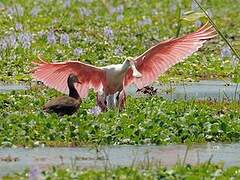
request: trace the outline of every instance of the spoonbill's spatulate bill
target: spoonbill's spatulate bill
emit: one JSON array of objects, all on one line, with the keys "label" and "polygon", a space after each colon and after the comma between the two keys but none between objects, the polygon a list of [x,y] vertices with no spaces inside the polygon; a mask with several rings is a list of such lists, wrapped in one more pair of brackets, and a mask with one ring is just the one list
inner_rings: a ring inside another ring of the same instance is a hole
[{"label": "spoonbill's spatulate bill", "polygon": [[58,114],[60,116],[67,114],[67,115],[71,115],[75,112],[76,112],[80,105],[81,101],[81,99],[77,91],[74,86],[75,83],[80,83],[78,79],[74,74],[70,74],[68,77],[67,82],[64,82],[67,84],[69,92],[69,96],[66,96],[58,97],[52,100],[45,104],[43,109],[48,112],[54,112]]},{"label": "spoonbill's spatulate bill", "polygon": [[136,58],[132,60],[127,59],[121,64],[110,65],[102,67],[98,67],[77,61],[70,61],[58,63],[49,63],[40,59],[40,62],[34,62],[37,66],[33,71],[32,77],[48,86],[64,93],[68,92],[67,84],[65,82],[71,72],[75,74],[82,83],[75,86],[81,98],[86,97],[90,88],[92,88],[98,93],[97,98],[97,103],[101,108],[102,110],[106,110],[106,105],[111,103],[113,100],[114,94],[117,94],[116,98],[117,100],[117,105],[120,109],[124,107],[125,97],[125,88],[133,83],[140,89],[150,84],[159,77],[158,76],[168,70],[169,68],[195,52],[208,40],[216,36],[216,31],[212,26],[207,23],[196,31],[179,38],[172,39],[158,43]]}]

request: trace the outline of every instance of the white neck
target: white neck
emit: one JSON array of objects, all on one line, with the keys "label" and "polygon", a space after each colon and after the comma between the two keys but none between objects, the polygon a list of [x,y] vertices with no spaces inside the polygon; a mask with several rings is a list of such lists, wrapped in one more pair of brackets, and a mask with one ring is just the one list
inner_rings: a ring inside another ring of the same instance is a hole
[{"label": "white neck", "polygon": [[129,60],[125,60],[122,65],[121,71],[124,72],[126,72],[129,68],[131,66]]}]

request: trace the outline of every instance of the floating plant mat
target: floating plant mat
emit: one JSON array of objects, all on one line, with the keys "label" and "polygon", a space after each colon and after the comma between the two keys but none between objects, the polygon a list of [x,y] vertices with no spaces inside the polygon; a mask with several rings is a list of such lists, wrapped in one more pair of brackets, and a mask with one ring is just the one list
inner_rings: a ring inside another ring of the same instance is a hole
[{"label": "floating plant mat", "polygon": [[11,173],[23,171],[26,168],[33,168],[45,169],[54,165],[61,165],[69,167],[74,165],[74,166],[82,168],[102,168],[110,165],[111,167],[124,166],[130,166],[145,162],[156,163],[160,162],[163,165],[169,167],[179,162],[183,163],[186,154],[185,163],[192,164],[209,161],[216,163],[216,162],[225,161],[225,167],[234,166],[232,165],[240,166],[240,146],[239,142],[234,144],[206,144],[192,145],[186,155],[187,145],[149,146],[102,146],[97,153],[95,148],[52,148],[48,147],[40,148],[4,148],[0,149],[0,169],[5,170],[0,172],[0,177]]}]

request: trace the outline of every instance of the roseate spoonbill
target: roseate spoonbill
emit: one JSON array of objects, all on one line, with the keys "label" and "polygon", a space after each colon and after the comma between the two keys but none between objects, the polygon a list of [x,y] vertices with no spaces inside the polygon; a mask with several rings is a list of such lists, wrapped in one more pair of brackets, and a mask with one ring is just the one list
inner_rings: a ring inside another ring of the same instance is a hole
[{"label": "roseate spoonbill", "polygon": [[69,96],[66,96],[58,97],[50,101],[44,105],[43,109],[47,112],[54,112],[58,114],[60,116],[62,116],[66,114],[68,115],[72,115],[75,111],[76,112],[80,105],[81,101],[81,99],[77,91],[74,86],[75,83],[80,83],[78,79],[74,74],[70,74],[68,77],[66,84],[67,84],[69,91]]},{"label": "roseate spoonbill", "polygon": [[126,97],[125,92],[126,87],[133,83],[140,89],[152,83],[161,74],[168,70],[172,66],[181,61],[195,52],[208,40],[216,36],[216,31],[212,26],[207,23],[194,32],[178,38],[168,40],[161,42],[147,50],[147,51],[133,60],[127,59],[121,64],[110,65],[102,67],[98,67],[77,61],[70,61],[58,63],[49,63],[40,59],[40,62],[34,62],[37,66],[33,71],[32,77],[37,80],[41,81],[46,85],[64,93],[67,93],[67,86],[64,82],[70,73],[75,73],[81,83],[75,86],[81,98],[86,97],[89,89],[92,88],[97,92],[97,103],[101,108],[104,111],[107,107],[115,105],[122,109],[124,105]]}]

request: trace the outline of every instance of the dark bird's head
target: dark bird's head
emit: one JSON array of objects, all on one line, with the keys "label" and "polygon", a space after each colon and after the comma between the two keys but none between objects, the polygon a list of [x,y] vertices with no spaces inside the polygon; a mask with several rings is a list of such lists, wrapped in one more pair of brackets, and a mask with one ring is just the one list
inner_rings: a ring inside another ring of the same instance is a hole
[{"label": "dark bird's head", "polygon": [[70,74],[68,78],[68,83],[71,84],[77,83],[81,83],[77,77],[76,75],[72,74]]},{"label": "dark bird's head", "polygon": [[80,97],[76,89],[74,84],[76,83],[80,83],[81,85],[81,83],[76,75],[72,74],[71,73],[68,77],[67,83],[68,83],[69,92],[69,96],[75,98],[75,99],[79,99]]}]

